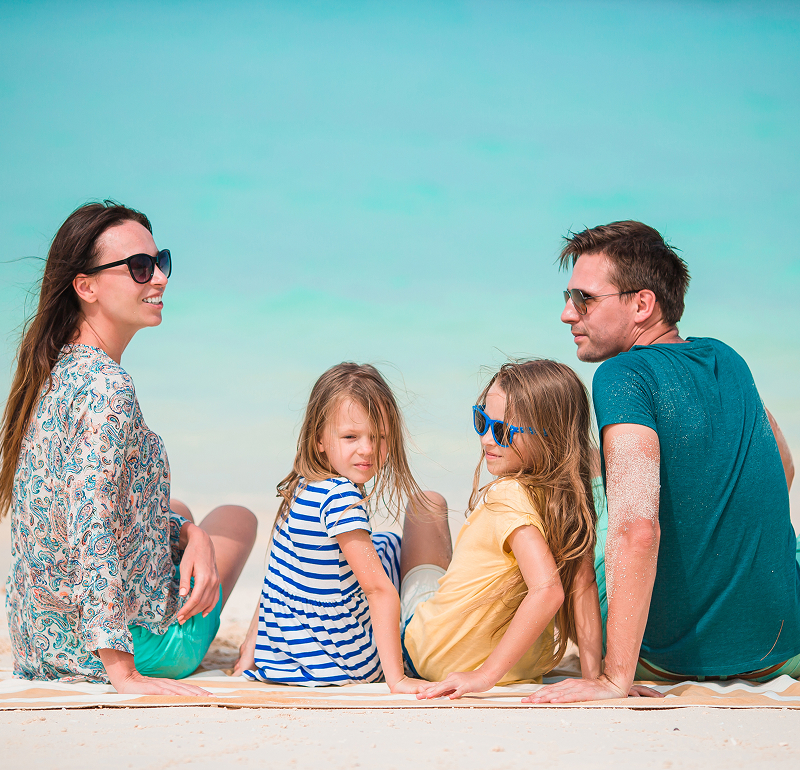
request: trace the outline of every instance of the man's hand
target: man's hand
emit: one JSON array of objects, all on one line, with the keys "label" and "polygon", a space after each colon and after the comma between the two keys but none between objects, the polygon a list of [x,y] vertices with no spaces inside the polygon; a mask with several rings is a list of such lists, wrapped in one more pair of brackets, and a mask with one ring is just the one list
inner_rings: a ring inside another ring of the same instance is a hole
[{"label": "man's hand", "polygon": [[[217,568],[213,543],[209,535],[204,530],[188,521],[183,527],[187,540],[180,566],[180,597],[190,596],[178,613],[177,618],[180,625],[197,613],[202,613],[203,617],[208,615],[220,599],[219,592],[220,583]],[[194,586],[190,584],[194,577]]]},{"label": "man's hand", "polygon": [[655,690],[646,686],[638,685],[632,686],[626,696],[625,692],[603,675],[596,679],[567,679],[557,683],[543,687],[536,692],[522,700],[523,703],[556,703],[579,702],[630,697],[645,697],[664,698],[662,694]]},{"label": "man's hand", "polygon": [[417,699],[428,699],[447,696],[451,699],[457,699],[468,693],[475,692],[483,692],[492,688],[497,683],[479,671],[473,672],[456,672],[450,673],[443,682],[431,683],[424,689],[417,693]]}]

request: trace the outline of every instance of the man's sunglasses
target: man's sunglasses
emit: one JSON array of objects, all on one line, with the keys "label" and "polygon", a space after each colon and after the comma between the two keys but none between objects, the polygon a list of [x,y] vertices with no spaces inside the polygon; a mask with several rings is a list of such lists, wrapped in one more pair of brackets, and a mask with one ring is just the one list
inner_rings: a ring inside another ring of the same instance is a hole
[{"label": "man's sunglasses", "polygon": [[[498,446],[506,448],[510,447],[512,443],[513,437],[516,433],[529,433],[536,436],[537,431],[533,428],[522,428],[511,425],[501,420],[496,420],[489,417],[485,412],[482,406],[476,404],[473,408],[473,417],[474,427],[479,436],[483,436],[491,429],[493,439]],[[547,436],[547,432],[543,430],[542,435]]]},{"label": "man's sunglasses", "polygon": [[578,289],[572,289],[563,291],[565,303],[571,300],[577,312],[581,315],[585,315],[587,311],[586,301],[613,296],[620,296],[625,294],[636,293],[641,290],[630,290],[622,292],[602,295],[588,295]]},{"label": "man's sunglasses", "polygon": [[154,256],[147,254],[135,254],[125,259],[102,265],[84,271],[84,275],[91,275],[106,269],[124,264],[128,267],[131,277],[136,283],[145,284],[152,280],[156,265],[166,278],[170,278],[171,270],[171,255],[169,249],[163,249]]}]

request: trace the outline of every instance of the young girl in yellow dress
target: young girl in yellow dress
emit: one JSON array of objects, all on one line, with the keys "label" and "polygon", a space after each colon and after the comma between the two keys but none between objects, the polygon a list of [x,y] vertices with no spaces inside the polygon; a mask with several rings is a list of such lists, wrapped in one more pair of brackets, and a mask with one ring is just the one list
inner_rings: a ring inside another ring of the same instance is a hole
[{"label": "young girl in yellow dress", "polygon": [[[450,559],[446,507],[443,498],[429,495],[429,504],[438,504],[438,517],[407,517],[404,526],[401,601],[401,632],[407,669],[411,674],[435,682],[417,694],[418,699],[485,691],[497,684],[536,683],[561,660],[569,638],[578,642],[583,677],[600,675],[602,630],[594,568],[595,524],[591,470],[594,448],[590,430],[590,407],[585,387],[570,367],[547,360],[505,364],[483,391],[473,411],[474,426],[481,443],[481,459],[475,473],[469,513]],[[483,462],[495,479],[481,488],[478,484]]]}]

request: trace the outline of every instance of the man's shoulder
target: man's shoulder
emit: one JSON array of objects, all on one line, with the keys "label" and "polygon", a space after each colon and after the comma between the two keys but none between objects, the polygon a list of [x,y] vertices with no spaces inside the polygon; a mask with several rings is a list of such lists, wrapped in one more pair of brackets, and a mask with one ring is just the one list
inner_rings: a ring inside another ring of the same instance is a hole
[{"label": "man's shoulder", "polygon": [[623,383],[628,384],[633,380],[641,379],[644,375],[651,372],[653,368],[648,355],[641,355],[642,348],[636,348],[629,351],[621,353],[601,363],[593,375],[592,387],[593,391],[606,389]]},{"label": "man's shoulder", "polygon": [[677,361],[681,361],[681,365],[685,365],[692,360],[699,362],[710,359],[722,357],[743,361],[740,355],[726,343],[711,337],[706,338],[690,337],[684,342],[676,343],[635,346],[601,363],[594,375],[594,379],[603,381],[609,378],[628,373],[656,374],[662,370],[669,369]]}]

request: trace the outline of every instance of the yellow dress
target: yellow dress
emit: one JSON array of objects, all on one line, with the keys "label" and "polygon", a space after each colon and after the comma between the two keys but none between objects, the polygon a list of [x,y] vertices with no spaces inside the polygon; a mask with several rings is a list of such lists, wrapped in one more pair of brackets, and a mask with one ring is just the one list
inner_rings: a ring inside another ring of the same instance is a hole
[{"label": "yellow dress", "polygon": [[[404,641],[406,649],[418,673],[427,680],[440,681],[453,671],[473,671],[483,664],[500,640],[522,599],[522,595],[484,604],[479,603],[498,589],[518,570],[517,560],[507,544],[508,537],[519,527],[533,525],[544,535],[543,524],[523,487],[515,480],[501,479],[490,486],[483,499],[469,515],[457,538],[453,558],[447,572],[439,581],[439,588],[432,598],[418,605],[405,631]],[[544,671],[538,661],[548,660],[553,650],[554,624],[552,620],[543,633],[521,659],[497,684],[540,683]]]}]

